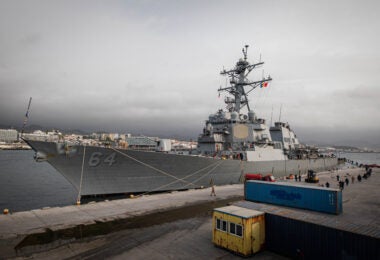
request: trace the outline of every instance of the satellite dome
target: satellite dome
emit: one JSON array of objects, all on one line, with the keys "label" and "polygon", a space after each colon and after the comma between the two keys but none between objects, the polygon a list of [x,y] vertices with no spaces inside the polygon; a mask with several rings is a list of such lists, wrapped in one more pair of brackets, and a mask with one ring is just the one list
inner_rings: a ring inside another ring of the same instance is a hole
[{"label": "satellite dome", "polygon": [[231,119],[233,120],[237,120],[238,117],[238,113],[234,111],[234,112],[231,113]]},{"label": "satellite dome", "polygon": [[255,114],[251,109],[248,113],[248,117],[250,121],[254,121],[255,117]]}]

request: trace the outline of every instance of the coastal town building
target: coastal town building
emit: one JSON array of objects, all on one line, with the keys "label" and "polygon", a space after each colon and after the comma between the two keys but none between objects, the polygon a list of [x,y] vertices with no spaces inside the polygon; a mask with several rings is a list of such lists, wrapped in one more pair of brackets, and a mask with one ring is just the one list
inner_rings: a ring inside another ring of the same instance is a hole
[{"label": "coastal town building", "polygon": [[32,132],[34,133],[24,133],[22,136],[27,139],[30,140],[49,141],[58,141],[63,138],[63,137],[62,133],[57,130],[48,131],[46,132],[40,130],[36,130]]},{"label": "coastal town building", "polygon": [[141,136],[138,136],[134,137],[129,137],[125,138],[125,142],[127,143],[129,148],[141,150],[154,150],[157,146],[157,142],[158,138],[156,137],[149,137]]},{"label": "coastal town building", "polygon": [[0,129],[0,142],[11,143],[18,141],[18,131],[14,129]]}]

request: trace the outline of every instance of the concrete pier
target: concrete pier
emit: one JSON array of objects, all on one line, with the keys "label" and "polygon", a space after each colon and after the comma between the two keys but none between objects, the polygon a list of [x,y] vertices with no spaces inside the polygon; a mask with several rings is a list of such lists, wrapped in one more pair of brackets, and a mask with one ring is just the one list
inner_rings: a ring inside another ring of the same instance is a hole
[{"label": "concrete pier", "polygon": [[[329,182],[330,187],[338,188],[337,173],[341,181],[347,181],[342,191],[343,212],[337,215],[324,213],[272,204],[249,201],[241,201],[233,203],[234,205],[259,211],[265,213],[266,249],[287,256],[297,258],[298,252],[302,252],[305,259],[380,259],[380,206],[379,202],[380,194],[380,169],[374,170],[370,177],[363,178],[364,173],[364,169],[357,169],[319,174],[320,186]],[[359,174],[363,179],[358,181]],[[295,194],[303,194],[295,191]],[[316,202],[319,200],[314,197]]]},{"label": "concrete pier", "polygon": [[[153,256],[157,259],[179,258],[186,259],[192,258],[203,259],[217,258],[226,259],[235,259],[234,255],[222,249],[214,247],[211,242],[212,226],[210,215],[213,208],[223,206],[243,199],[243,185],[216,186],[216,197],[210,196],[211,188],[144,196],[133,199],[126,199],[93,203],[76,206],[35,210],[0,216],[0,258],[26,257],[43,259],[60,258],[84,258],[149,259]],[[349,221],[360,221],[364,226],[366,221],[379,230],[380,208],[378,203],[380,178],[380,169],[374,169],[371,177],[358,183],[357,179],[343,190],[343,217]],[[338,174],[342,177],[348,174],[355,177],[359,174],[363,175],[364,169],[355,168],[336,171],[331,171],[318,174],[320,181],[319,185],[324,184],[328,181],[332,187],[337,188],[336,176]],[[261,259],[276,259],[282,257],[269,252],[263,252],[255,257]]]},{"label": "concrete pier", "polygon": [[[146,195],[130,199],[125,199],[86,204],[35,210],[6,215],[0,215],[0,258],[5,258],[17,256],[48,249],[48,244],[53,243],[53,247],[67,243],[78,238],[78,232],[90,229],[94,233],[86,235],[100,235],[109,233],[106,229],[110,229],[110,232],[125,228],[130,228],[128,221],[137,217],[142,216],[155,214],[183,207],[191,207],[195,205],[200,205],[211,202],[218,206],[218,201],[224,205],[230,201],[239,200],[243,199],[243,184],[238,185],[229,185],[216,187],[216,196],[210,196],[211,188],[175,192],[152,195]],[[79,237],[84,238],[82,233]],[[197,206],[192,210],[196,211]],[[83,230],[78,231],[78,228]]]}]

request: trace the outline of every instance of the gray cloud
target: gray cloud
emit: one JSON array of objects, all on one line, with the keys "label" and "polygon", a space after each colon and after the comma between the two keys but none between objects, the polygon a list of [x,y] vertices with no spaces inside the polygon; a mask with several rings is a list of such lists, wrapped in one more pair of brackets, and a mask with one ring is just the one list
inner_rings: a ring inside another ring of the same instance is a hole
[{"label": "gray cloud", "polygon": [[[379,109],[380,55],[380,38],[377,33],[379,22],[377,15],[380,10],[377,1],[320,1],[316,2],[294,1],[231,1],[107,1],[0,1],[0,124],[21,125],[29,96],[33,97],[30,123],[91,131],[104,130],[164,135],[196,137],[209,114],[224,106],[222,98],[218,99],[216,89],[226,81],[218,75],[222,67],[231,68],[241,55],[241,46],[250,43],[249,58],[257,61],[261,52],[265,65],[265,74],[271,74],[274,80],[267,89],[258,89],[252,96],[252,105],[259,115],[270,121],[272,106],[276,120],[282,104],[282,120],[289,122],[300,136],[322,142],[340,140],[344,132],[356,140],[370,140],[365,131],[376,132],[380,127]],[[260,70],[253,77],[261,78]]]}]

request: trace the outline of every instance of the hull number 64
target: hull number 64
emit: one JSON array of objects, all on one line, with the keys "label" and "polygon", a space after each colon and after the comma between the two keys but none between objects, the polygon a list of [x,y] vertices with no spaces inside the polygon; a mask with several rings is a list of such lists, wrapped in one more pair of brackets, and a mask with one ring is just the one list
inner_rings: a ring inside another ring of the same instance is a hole
[{"label": "hull number 64", "polygon": [[91,167],[95,167],[101,164],[101,163],[106,165],[111,166],[115,163],[116,163],[116,153],[112,153],[112,154],[106,156],[100,152],[93,152],[90,157],[88,164]]}]

